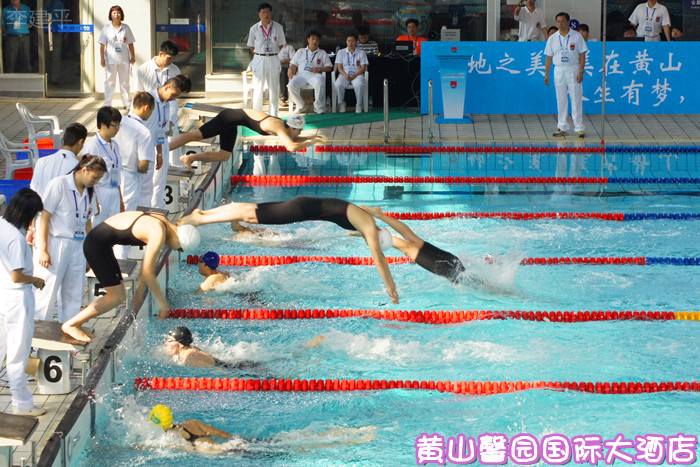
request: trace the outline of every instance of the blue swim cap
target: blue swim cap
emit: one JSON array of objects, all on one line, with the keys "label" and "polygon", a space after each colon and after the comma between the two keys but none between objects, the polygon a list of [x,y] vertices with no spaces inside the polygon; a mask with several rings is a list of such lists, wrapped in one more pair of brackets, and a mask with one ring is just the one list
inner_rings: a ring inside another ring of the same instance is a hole
[{"label": "blue swim cap", "polygon": [[218,254],[212,251],[207,251],[200,259],[206,266],[213,270],[217,269],[220,262],[220,258]]}]

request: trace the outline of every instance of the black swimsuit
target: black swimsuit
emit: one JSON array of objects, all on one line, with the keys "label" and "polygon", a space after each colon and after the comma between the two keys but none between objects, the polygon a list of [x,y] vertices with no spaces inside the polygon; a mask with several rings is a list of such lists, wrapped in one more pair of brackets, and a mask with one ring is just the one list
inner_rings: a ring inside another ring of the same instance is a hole
[{"label": "black swimsuit", "polygon": [[228,109],[222,111],[214,118],[200,127],[200,131],[204,139],[219,135],[220,137],[220,148],[225,151],[232,152],[237,135],[237,128],[240,124],[262,135],[267,135],[268,133],[262,130],[260,125],[266,118],[277,118],[268,115],[259,121],[253,119],[242,109]]},{"label": "black swimsuit", "polygon": [[113,246],[119,245],[145,246],[144,242],[136,238],[133,234],[132,229],[137,220],[146,215],[153,217],[165,223],[163,220],[148,213],[144,212],[137,216],[129,227],[125,229],[117,229],[108,224],[103,222],[89,232],[83,244],[83,250],[88,263],[92,269],[100,284],[104,287],[109,287],[119,285],[122,281],[121,272],[116,258],[113,251]]},{"label": "black swimsuit", "polygon": [[415,260],[418,265],[433,273],[447,278],[454,282],[457,282],[458,276],[466,270],[460,259],[448,252],[438,248],[426,241],[420,250]]},{"label": "black swimsuit", "polygon": [[202,436],[196,435],[191,432],[182,426],[180,425],[176,425],[172,428],[179,428],[183,431],[189,435],[189,438],[185,438],[186,440],[194,445],[196,440],[202,438],[206,436]]},{"label": "black swimsuit", "polygon": [[317,198],[306,196],[299,196],[287,201],[283,202],[262,203],[258,204],[257,211],[258,224],[286,224],[311,220],[327,221],[332,222],[345,229],[350,230],[357,230],[350,222],[347,216],[347,208],[350,203],[346,201],[334,198]]}]

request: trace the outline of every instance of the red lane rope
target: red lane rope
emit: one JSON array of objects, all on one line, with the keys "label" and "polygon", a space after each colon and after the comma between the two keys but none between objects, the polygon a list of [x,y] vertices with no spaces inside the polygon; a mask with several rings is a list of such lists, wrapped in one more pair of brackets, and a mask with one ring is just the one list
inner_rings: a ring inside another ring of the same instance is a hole
[{"label": "red lane rope", "polygon": [[700,320],[700,312],[688,311],[592,311],[542,311],[498,310],[461,310],[457,311],[403,310],[332,309],[190,309],[171,309],[169,317],[175,319],[211,319],[234,320],[279,320],[347,318],[358,317],[385,320],[431,324],[448,324],[484,320],[504,320],[509,319],[530,321],[568,323],[596,321],[633,320]]},{"label": "red lane rope", "polygon": [[[367,266],[374,265],[373,257],[342,257],[320,256],[268,256],[246,255],[220,255],[220,264],[227,266],[272,266],[308,262],[322,262],[346,265],[358,265]],[[520,265],[545,265],[574,264],[621,265],[625,264],[636,265],[647,265],[647,257],[527,257],[520,260]],[[386,257],[387,263],[391,264],[398,263],[413,263],[412,259],[405,257]],[[186,260],[187,264],[199,264],[200,255],[188,255]],[[493,258],[487,257],[483,260],[494,264]]]},{"label": "red lane rope", "polygon": [[481,177],[427,176],[320,176],[295,175],[233,175],[231,179],[231,184],[246,183],[250,185],[281,185],[320,184],[363,183],[440,183],[463,184],[541,184],[546,183],[569,184],[608,184],[608,177]]},{"label": "red lane rope", "polygon": [[575,391],[602,394],[633,394],[676,391],[700,392],[700,382],[600,382],[520,381],[480,381],[388,380],[320,379],[261,379],[162,377],[143,377],[134,379],[134,388],[138,390],[188,390],[211,391],[268,391],[291,392],[348,391],[383,390],[398,389],[433,390],[463,394],[478,395],[487,395],[513,392],[532,389],[541,389],[559,391]]}]

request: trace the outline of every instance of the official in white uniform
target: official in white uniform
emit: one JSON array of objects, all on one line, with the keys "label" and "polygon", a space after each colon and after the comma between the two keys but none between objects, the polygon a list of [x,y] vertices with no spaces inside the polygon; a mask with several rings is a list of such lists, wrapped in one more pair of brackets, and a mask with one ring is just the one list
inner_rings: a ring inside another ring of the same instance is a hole
[{"label": "official in white uniform", "polygon": [[361,113],[364,93],[366,82],[364,75],[368,64],[368,60],[365,52],[356,48],[357,44],[357,35],[353,33],[347,35],[346,43],[347,48],[341,49],[338,53],[335,62],[338,68],[338,76],[334,84],[337,95],[339,107],[339,112],[343,113],[346,109],[346,104],[344,99],[346,86],[352,85],[356,98],[356,113]]},{"label": "official in white uniform", "polygon": [[272,6],[268,3],[263,3],[258,6],[258,14],[260,21],[252,26],[249,32],[247,46],[251,48],[253,56],[250,66],[252,71],[253,91],[253,109],[263,111],[263,103],[264,88],[266,81],[269,91],[269,106],[268,113],[274,117],[278,116],[279,80],[281,65],[278,55],[281,47],[285,45],[286,41],[283,28],[279,23],[272,21]]},{"label": "official in white uniform", "polygon": [[34,406],[33,396],[27,387],[27,377],[25,370],[30,352],[34,326],[34,298],[33,287],[40,289],[44,287],[44,282],[41,278],[33,276],[31,252],[25,238],[25,232],[31,225],[35,217],[42,209],[42,201],[38,194],[29,188],[22,188],[12,198],[0,221],[0,292],[3,302],[0,312],[0,363],[6,358],[6,371],[12,397],[13,412],[17,414],[38,416],[46,413],[45,409]]},{"label": "official in white uniform", "polygon": [[514,19],[519,22],[519,37],[518,41],[538,41],[547,37],[547,28],[543,11],[539,8],[535,7],[536,0],[526,0],[519,3],[514,12]]},{"label": "official in white uniform", "polygon": [[125,109],[130,107],[130,75],[131,65],[135,63],[135,54],[133,44],[135,40],[133,33],[127,24],[123,23],[124,13],[121,7],[113,6],[109,12],[109,21],[103,28],[97,41],[100,45],[101,66],[105,69],[105,99],[104,106],[111,106],[118,75],[121,100]]},{"label": "official in white uniform", "polygon": [[121,183],[122,159],[119,146],[113,139],[119,132],[122,119],[121,113],[115,107],[103,107],[98,110],[97,117],[97,125],[98,131],[94,137],[86,143],[83,149],[84,153],[99,156],[104,160],[107,166],[107,171],[95,187],[95,191],[99,202],[99,214],[95,215],[92,221],[92,227],[97,226],[107,218],[124,210],[120,185]]},{"label": "official in white uniform", "polygon": [[[37,276],[45,280],[47,286],[36,292],[36,318],[42,320],[52,320],[55,314],[58,318],[58,322],[63,323],[77,314],[81,307],[85,282],[86,262],[82,247],[85,236],[91,229],[91,218],[97,211],[97,201],[93,188],[107,171],[106,162],[98,156],[84,155],[73,173],[56,178],[47,187],[43,201],[44,206],[39,223],[36,239],[37,249],[34,260],[34,267]],[[56,307],[60,292],[61,308]]]},{"label": "official in white uniform", "polygon": [[567,118],[568,108],[567,93],[570,97],[572,117],[575,131],[579,137],[585,137],[582,113],[582,83],[586,58],[586,54],[589,50],[583,38],[577,31],[571,30],[569,26],[570,18],[568,13],[561,12],[555,17],[559,31],[551,36],[547,41],[544,52],[546,56],[544,82],[549,87],[549,71],[553,62],[555,66],[554,73],[554,80],[557,100],[558,114],[558,129],[553,136],[566,136],[570,128]]},{"label": "official in white uniform", "polygon": [[155,99],[155,110],[149,119],[145,121],[151,135],[151,143],[154,148],[156,160],[155,167],[146,174],[142,174],[140,205],[161,208],[165,207],[164,193],[167,181],[168,157],[162,157],[169,152],[169,144],[168,137],[172,136],[173,127],[177,125],[177,120],[173,123],[169,103],[178,98],[180,94],[189,92],[191,88],[191,80],[185,75],[180,74],[169,79],[160,88],[148,91]]},{"label": "official in white uniform", "polygon": [[308,47],[297,50],[290,64],[288,77],[289,75],[290,80],[288,87],[290,97],[299,109],[303,109],[304,103],[301,94],[301,87],[307,85],[311,85],[315,90],[314,111],[318,114],[322,114],[325,110],[325,99],[326,97],[325,84],[323,73],[331,71],[332,65],[327,53],[319,47],[321,37],[319,32],[311,30],[307,35],[307,39]]},{"label": "official in white uniform", "polygon": [[[179,67],[173,63],[173,58],[178,55],[179,49],[176,43],[170,40],[166,40],[161,43],[159,53],[152,59],[140,66],[137,71],[137,91],[142,91],[147,92],[159,88],[172,77],[181,74]],[[169,151],[169,157],[168,161],[170,165],[184,167],[180,161],[181,151],[179,148],[174,150]],[[177,123],[179,106],[177,100],[172,100],[170,104],[171,121]],[[169,141],[179,135],[179,128],[177,124],[173,126],[173,132],[172,136],[168,137]]]},{"label": "official in white uniform", "polygon": [[63,136],[63,145],[61,149],[55,153],[48,156],[42,157],[37,161],[33,171],[30,188],[42,196],[43,192],[50,181],[59,176],[69,173],[78,163],[77,155],[82,151],[87,137],[88,132],[85,126],[79,123],[72,123],[65,128]]},{"label": "official in white uniform", "polygon": [[667,41],[671,42],[670,16],[666,7],[658,3],[657,0],[648,0],[648,2],[637,5],[628,21],[636,28],[637,37],[644,37],[646,41],[660,41],[660,35],[663,29]]}]

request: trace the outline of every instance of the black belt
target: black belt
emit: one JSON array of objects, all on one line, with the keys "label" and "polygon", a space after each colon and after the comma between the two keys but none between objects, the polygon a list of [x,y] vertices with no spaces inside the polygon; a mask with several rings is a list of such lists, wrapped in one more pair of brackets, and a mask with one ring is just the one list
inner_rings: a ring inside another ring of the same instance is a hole
[{"label": "black belt", "polygon": [[273,53],[267,54],[253,53],[256,55],[263,56],[276,56],[278,55]]}]

